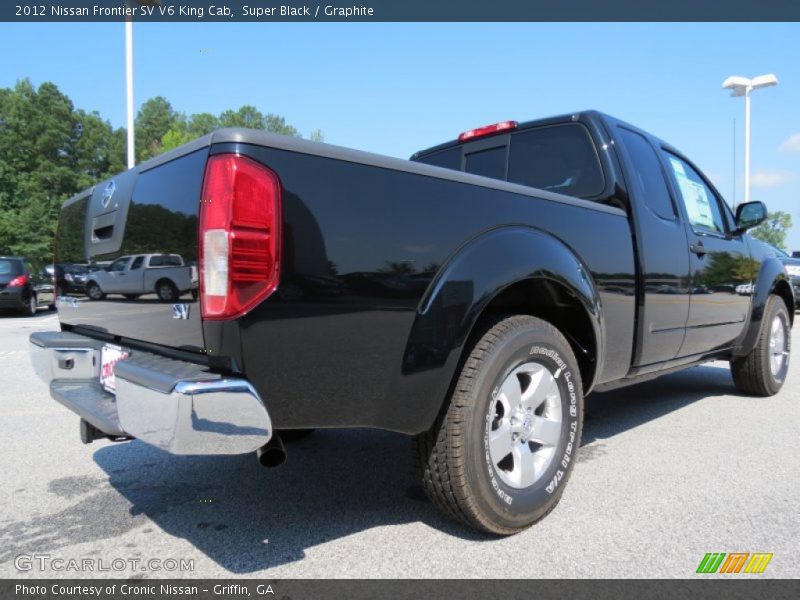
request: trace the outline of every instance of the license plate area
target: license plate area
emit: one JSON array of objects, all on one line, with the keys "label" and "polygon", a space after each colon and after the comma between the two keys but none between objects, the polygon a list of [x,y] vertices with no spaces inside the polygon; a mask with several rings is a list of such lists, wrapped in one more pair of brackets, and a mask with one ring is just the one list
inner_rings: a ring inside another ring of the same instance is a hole
[{"label": "license plate area", "polygon": [[114,368],[118,362],[130,356],[130,352],[118,346],[109,344],[105,344],[101,350],[100,382],[103,388],[110,393],[115,393],[115,375]]}]

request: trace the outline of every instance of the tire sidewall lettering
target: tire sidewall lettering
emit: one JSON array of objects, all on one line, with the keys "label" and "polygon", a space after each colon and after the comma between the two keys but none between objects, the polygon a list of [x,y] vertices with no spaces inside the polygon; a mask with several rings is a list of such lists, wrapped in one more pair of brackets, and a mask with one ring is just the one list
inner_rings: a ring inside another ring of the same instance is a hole
[{"label": "tire sidewall lettering", "polygon": [[[541,342],[527,345],[514,351],[510,360],[506,360],[500,372],[493,382],[482,424],[482,444],[481,461],[490,491],[503,506],[514,512],[525,512],[536,508],[542,501],[542,497],[552,496],[561,490],[561,485],[573,462],[581,429],[579,399],[573,371],[558,349],[549,343]],[[544,365],[552,374],[558,385],[562,400],[562,412],[564,419],[562,440],[546,474],[528,488],[520,489],[511,488],[501,481],[492,462],[489,446],[489,436],[494,416],[493,408],[502,383],[506,375],[519,365],[532,360]]]}]

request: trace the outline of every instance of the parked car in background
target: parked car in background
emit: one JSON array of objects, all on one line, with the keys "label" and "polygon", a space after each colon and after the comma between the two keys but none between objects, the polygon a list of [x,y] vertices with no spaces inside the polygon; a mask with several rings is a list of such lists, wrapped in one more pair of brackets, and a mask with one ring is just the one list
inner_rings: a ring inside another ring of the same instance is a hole
[{"label": "parked car in background", "polygon": [[796,252],[791,256],[786,252],[774,246],[768,244],[768,247],[773,251],[776,258],[782,262],[791,280],[794,291],[796,303],[796,308],[800,308],[800,253]]},{"label": "parked car in background", "polygon": [[13,309],[29,316],[35,315],[39,306],[45,306],[51,309],[54,308],[55,298],[54,287],[52,277],[42,268],[24,257],[12,256],[0,256],[0,309]]},{"label": "parked car in background", "polygon": [[155,292],[161,301],[170,302],[178,299],[183,293],[190,292],[196,294],[198,283],[197,270],[196,266],[184,264],[183,258],[177,254],[141,254],[121,257],[110,264],[107,269],[91,272],[86,279],[86,293],[91,300],[102,300],[106,294],[120,294],[129,299],[135,299],[142,295]]},{"label": "parked car in background", "polygon": [[56,264],[55,269],[56,295],[75,294],[84,294],[86,282],[89,274],[89,270],[86,265],[78,264]]}]

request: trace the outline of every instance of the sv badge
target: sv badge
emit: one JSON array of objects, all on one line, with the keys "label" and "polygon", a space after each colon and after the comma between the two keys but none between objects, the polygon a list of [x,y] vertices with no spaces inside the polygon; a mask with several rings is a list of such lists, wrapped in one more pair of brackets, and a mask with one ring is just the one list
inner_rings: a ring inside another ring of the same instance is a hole
[{"label": "sv badge", "polygon": [[188,320],[189,317],[190,307],[188,304],[172,304],[173,312],[173,319]]}]

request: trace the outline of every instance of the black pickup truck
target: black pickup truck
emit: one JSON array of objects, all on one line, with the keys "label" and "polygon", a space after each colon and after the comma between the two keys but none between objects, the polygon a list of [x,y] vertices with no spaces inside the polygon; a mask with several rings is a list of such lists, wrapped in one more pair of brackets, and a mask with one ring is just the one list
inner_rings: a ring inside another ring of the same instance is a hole
[{"label": "black pickup truck", "polygon": [[199,263],[199,295],[173,304],[121,298],[59,298],[60,331],[31,335],[32,362],[55,399],[80,415],[82,440],[135,438],[176,454],[232,454],[255,452],[265,466],[283,462],[281,436],[315,428],[377,427],[414,436],[415,457],[426,494],[446,513],[482,531],[511,535],[552,511],[564,489],[580,445],[584,397],[592,391],[616,388],[711,360],[730,360],[734,382],[741,392],[764,397],[779,391],[787,373],[794,308],[793,290],[783,264],[744,232],[764,220],[767,209],[759,202],[739,205],[735,215],[702,172],[675,148],[617,119],[591,111],[520,124],[510,121],[465,132],[454,141],[418,153],[405,161],[253,130],[223,129],[144,163],[66,201],[61,212],[54,253],[57,264],[90,264],[132,254],[170,253]]}]

